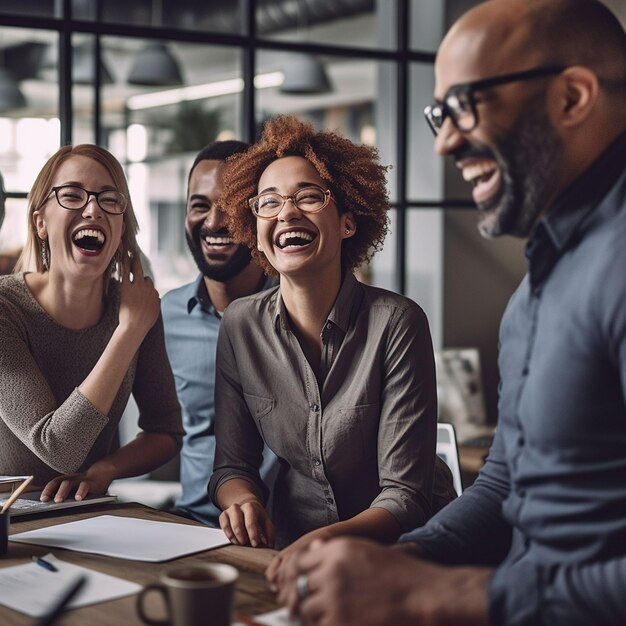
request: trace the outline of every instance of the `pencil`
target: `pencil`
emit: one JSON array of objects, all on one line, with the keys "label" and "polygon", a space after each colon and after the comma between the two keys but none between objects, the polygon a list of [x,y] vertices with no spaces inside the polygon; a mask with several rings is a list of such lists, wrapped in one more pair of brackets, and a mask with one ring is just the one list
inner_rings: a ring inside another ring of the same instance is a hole
[{"label": "pencil", "polygon": [[68,588],[66,592],[59,598],[58,602],[54,605],[50,611],[36,626],[51,626],[56,620],[63,610],[85,583],[86,581],[86,576],[82,575],[73,582],[72,586]]},{"label": "pencil", "polygon": [[10,508],[13,503],[32,481],[35,476],[28,476],[21,484],[11,495],[4,504],[0,512],[3,513]]}]

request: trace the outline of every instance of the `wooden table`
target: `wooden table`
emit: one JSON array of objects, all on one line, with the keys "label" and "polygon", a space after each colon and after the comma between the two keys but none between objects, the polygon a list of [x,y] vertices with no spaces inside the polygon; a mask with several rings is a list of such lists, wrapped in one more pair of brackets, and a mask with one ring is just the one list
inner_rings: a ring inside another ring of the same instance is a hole
[{"label": "wooden table", "polygon": [[[61,560],[83,566],[145,585],[156,582],[163,570],[179,564],[195,564],[209,562],[223,562],[235,566],[240,572],[235,598],[235,611],[250,616],[279,608],[262,574],[276,552],[272,550],[234,546],[233,545],[198,553],[163,563],[147,563],[53,548],[54,554]],[[138,504],[107,504],[55,512],[44,517],[12,520],[10,534],[17,533],[104,514],[110,514],[159,521],[166,521],[199,526],[198,523]],[[58,626],[137,626],[141,624],[135,610],[136,594],[119,599],[66,611],[58,621]],[[32,555],[41,556],[53,550],[48,547],[9,542],[8,554],[0,558],[0,567],[22,564],[30,560]],[[32,626],[37,620],[0,605],[0,625],[5,626]],[[148,594],[147,609],[151,616],[161,617],[162,605],[156,594]]]}]

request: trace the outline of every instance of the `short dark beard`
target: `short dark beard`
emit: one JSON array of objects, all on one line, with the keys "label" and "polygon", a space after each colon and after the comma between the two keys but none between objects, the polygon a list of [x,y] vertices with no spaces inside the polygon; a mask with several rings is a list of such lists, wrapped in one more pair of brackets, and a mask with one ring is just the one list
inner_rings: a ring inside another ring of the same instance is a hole
[{"label": "short dark beard", "polygon": [[194,228],[193,237],[185,230],[186,240],[190,251],[199,270],[206,278],[220,282],[227,282],[236,276],[248,266],[251,260],[251,251],[245,246],[239,245],[236,251],[228,262],[217,266],[213,266],[208,263],[203,253],[200,242],[201,230],[201,226]]},{"label": "short dark beard", "polygon": [[497,197],[491,200],[489,206],[479,207],[487,213],[493,211],[492,219],[485,218],[478,228],[485,237],[508,235],[527,238],[541,214],[546,208],[557,181],[557,174],[561,166],[563,151],[562,142],[552,127],[544,107],[543,96],[529,103],[527,112],[521,116],[516,126],[498,140],[495,149],[491,150],[492,158],[496,158],[502,177],[501,190]]}]

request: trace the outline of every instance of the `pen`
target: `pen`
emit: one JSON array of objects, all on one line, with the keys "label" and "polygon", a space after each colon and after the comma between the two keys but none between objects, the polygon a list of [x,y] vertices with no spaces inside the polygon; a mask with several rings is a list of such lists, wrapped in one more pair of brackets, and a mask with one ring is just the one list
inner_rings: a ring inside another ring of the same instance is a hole
[{"label": "pen", "polygon": [[42,567],[52,572],[57,572],[58,570],[56,566],[42,558],[34,556],[30,558],[36,563]]},{"label": "pen", "polygon": [[86,576],[79,576],[61,597],[60,596],[57,602],[50,611],[36,626],[51,626],[56,620],[67,605],[86,582]]}]

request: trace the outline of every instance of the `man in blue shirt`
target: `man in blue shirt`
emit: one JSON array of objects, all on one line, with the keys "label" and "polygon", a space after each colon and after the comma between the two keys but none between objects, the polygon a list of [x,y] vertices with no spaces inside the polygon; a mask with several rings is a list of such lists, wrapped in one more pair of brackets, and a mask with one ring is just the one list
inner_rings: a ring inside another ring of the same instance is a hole
[{"label": "man in blue shirt", "polygon": [[[185,226],[187,243],[200,273],[195,281],[167,293],[162,300],[162,311],[165,329],[166,346],[175,379],[178,397],[182,408],[183,424],[186,432],[181,453],[180,475],[182,494],[176,505],[176,512],[191,517],[208,525],[218,527],[219,510],[209,500],[207,488],[213,465],[215,448],[214,425],[215,414],[214,392],[216,344],[222,313],[234,299],[255,293],[274,284],[251,259],[249,248],[233,243],[224,224],[224,214],[215,206],[221,191],[221,178],[225,159],[233,154],[245,151],[250,145],[237,141],[217,141],[207,145],[197,156],[189,173]],[[261,475],[269,482],[276,458],[267,449]]]},{"label": "man in blue shirt", "polygon": [[337,540],[315,546],[293,559],[289,573],[279,582],[279,598],[308,623],[324,626],[370,626],[387,624],[605,626],[626,624],[626,271],[626,33],[611,12],[597,0],[487,0],[461,17],[444,38],[436,59],[436,102],[425,110],[440,155],[451,155],[469,183],[479,210],[479,228],[485,236],[511,235],[527,238],[526,256],[530,269],[509,303],[501,324],[499,362],[501,380],[498,428],[490,454],[475,484],[422,527],[411,532],[395,550],[360,541]]}]

